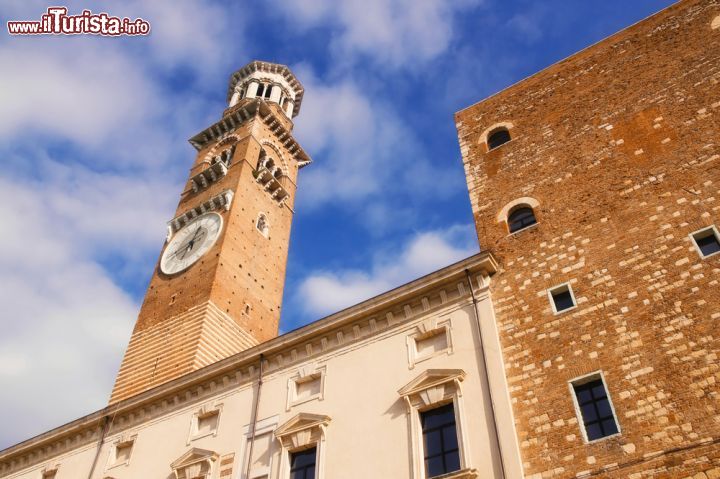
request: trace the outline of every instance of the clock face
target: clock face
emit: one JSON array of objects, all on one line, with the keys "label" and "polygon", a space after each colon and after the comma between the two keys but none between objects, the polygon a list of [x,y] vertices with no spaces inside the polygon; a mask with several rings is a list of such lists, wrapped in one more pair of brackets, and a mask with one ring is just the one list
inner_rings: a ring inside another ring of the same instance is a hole
[{"label": "clock face", "polygon": [[193,264],[213,246],[219,236],[223,221],[219,214],[212,212],[198,216],[176,233],[169,242],[161,258],[160,268],[163,273],[170,275],[183,271]]}]

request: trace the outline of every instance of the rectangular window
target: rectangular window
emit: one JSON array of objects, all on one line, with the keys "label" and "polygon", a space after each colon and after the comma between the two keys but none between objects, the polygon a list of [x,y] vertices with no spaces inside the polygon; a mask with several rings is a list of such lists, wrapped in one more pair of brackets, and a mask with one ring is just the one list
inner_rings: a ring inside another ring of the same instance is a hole
[{"label": "rectangular window", "polygon": [[197,418],[197,436],[203,436],[215,433],[217,430],[219,419],[219,411],[212,411],[208,413]]},{"label": "rectangular window", "polygon": [[420,413],[423,437],[425,469],[428,477],[433,477],[460,470],[460,461],[454,409],[453,404],[452,403]]},{"label": "rectangular window", "polygon": [[419,337],[415,338],[416,348],[418,358],[428,357],[440,352],[447,350],[448,348],[447,332],[445,328],[436,330],[423,337]]},{"label": "rectangular window", "polygon": [[588,442],[619,433],[619,430],[606,388],[601,377],[596,376],[588,381],[572,383],[572,385],[577,403],[582,419]]},{"label": "rectangular window", "polygon": [[290,458],[291,465],[290,474],[290,479],[315,479],[316,457],[317,448],[313,448],[304,450],[299,452],[291,453]]},{"label": "rectangular window", "polygon": [[576,303],[572,289],[569,283],[567,283],[551,289],[548,292],[553,312],[557,314],[576,307]]},{"label": "rectangular window", "polygon": [[116,445],[115,454],[115,464],[125,464],[129,462],[132,451],[133,445],[133,441],[130,441],[122,443]]},{"label": "rectangular window", "polygon": [[720,252],[720,236],[714,226],[712,226],[698,231],[690,235],[701,257],[705,258],[716,254]]},{"label": "rectangular window", "polygon": [[322,390],[321,375],[316,375],[296,382],[296,401],[301,402],[308,400],[320,394]]}]

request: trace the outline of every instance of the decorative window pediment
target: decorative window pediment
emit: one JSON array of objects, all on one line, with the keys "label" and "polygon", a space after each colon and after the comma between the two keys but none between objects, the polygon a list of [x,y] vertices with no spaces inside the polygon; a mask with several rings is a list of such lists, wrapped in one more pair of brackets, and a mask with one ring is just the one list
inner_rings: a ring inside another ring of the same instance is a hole
[{"label": "decorative window pediment", "polygon": [[285,423],[275,431],[275,435],[286,449],[299,449],[320,442],[324,433],[324,430],[331,420],[329,416],[306,413],[300,413]]},{"label": "decorative window pediment", "polygon": [[171,464],[175,479],[208,479],[211,477],[213,466],[218,458],[217,452],[197,448],[193,448],[187,452]]},{"label": "decorative window pediment", "polygon": [[416,407],[425,407],[451,399],[455,396],[460,396],[460,382],[463,381],[466,374],[463,370],[457,369],[430,369],[425,371],[398,391],[398,393],[408,401],[412,405]]},{"label": "decorative window pediment", "polygon": [[306,413],[300,413],[275,430],[275,436],[280,442],[282,446],[281,455],[282,459],[279,477],[289,477],[291,473],[293,458],[298,453],[312,449],[315,451],[315,479],[324,479],[324,452],[325,430],[331,420],[329,416]]}]

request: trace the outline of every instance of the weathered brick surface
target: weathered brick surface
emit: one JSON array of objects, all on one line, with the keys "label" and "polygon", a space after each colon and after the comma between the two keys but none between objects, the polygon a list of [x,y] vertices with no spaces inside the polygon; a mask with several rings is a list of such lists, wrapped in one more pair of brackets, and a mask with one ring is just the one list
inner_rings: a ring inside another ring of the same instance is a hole
[{"label": "weathered brick surface", "polygon": [[[720,336],[720,255],[701,260],[687,235],[707,225],[720,225],[720,30],[710,27],[720,13],[720,1],[694,0],[680,3],[455,115],[480,245],[498,257],[503,268],[493,281],[493,295],[526,475],[531,478],[593,476],[618,478],[677,477],[716,477],[720,463],[720,396],[718,392]],[[622,431],[620,435],[588,445],[583,439],[567,383],[575,377],[603,370]],[[504,206],[522,196],[537,199],[539,224],[512,236],[497,216]],[[547,288],[570,281],[579,304],[577,309],[554,316],[547,298]],[[488,153],[482,132],[500,122],[511,122],[512,141]]]},{"label": "weathered brick surface", "polygon": [[[179,215],[199,205],[226,189],[234,191],[234,197],[230,211],[214,210],[223,216],[224,225],[217,243],[198,261],[183,272],[169,276],[162,273],[157,264],[153,274],[113,391],[111,402],[116,402],[173,379],[253,345],[277,337],[298,168],[297,162],[259,117],[254,117],[239,125],[229,138],[212,144],[198,152],[175,214]],[[291,196],[282,206],[256,181],[253,173],[263,147],[288,176],[282,181]],[[193,192],[189,179],[207,167],[212,157],[222,151],[228,144],[235,144],[234,154],[227,175],[200,192]],[[266,214],[270,224],[269,238],[264,237],[255,226],[259,212]],[[272,105],[284,126],[291,127],[291,123]],[[213,306],[195,312],[197,307],[207,303]],[[219,318],[217,310],[237,326]]]}]

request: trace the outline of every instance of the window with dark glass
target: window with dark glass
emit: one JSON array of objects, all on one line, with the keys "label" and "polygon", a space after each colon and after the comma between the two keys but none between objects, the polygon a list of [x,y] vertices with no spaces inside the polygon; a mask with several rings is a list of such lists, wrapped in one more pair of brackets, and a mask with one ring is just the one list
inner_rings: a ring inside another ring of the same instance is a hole
[{"label": "window with dark glass", "polygon": [[581,384],[573,384],[574,391],[582,417],[588,441],[590,441],[598,439],[618,433],[619,430],[611,407],[606,389],[602,379],[598,378]]},{"label": "window with dark glass", "polygon": [[265,89],[265,85],[261,83],[257,85],[258,86],[256,94],[257,97],[262,97]]},{"label": "window with dark glass", "polygon": [[512,139],[508,130],[503,128],[496,131],[489,135],[487,142],[489,151],[500,146],[505,143],[509,142]]},{"label": "window with dark glass", "polygon": [[428,478],[459,470],[460,466],[459,450],[453,403],[420,413],[423,435],[425,468]]},{"label": "window with dark glass", "polygon": [[700,252],[702,257],[706,257],[720,252],[720,239],[717,235],[715,229],[711,227],[700,231],[692,235],[693,240],[696,244],[698,249]]},{"label": "window with dark glass", "polygon": [[553,304],[553,308],[556,313],[575,307],[576,303],[574,297],[569,285],[566,284],[552,289],[550,291],[551,300]]},{"label": "window with dark glass", "polygon": [[537,223],[532,207],[522,207],[513,211],[508,218],[508,223],[509,231],[512,233]]},{"label": "window with dark glass", "polygon": [[291,465],[290,474],[290,479],[315,479],[316,459],[316,448],[313,448],[297,452],[291,453],[290,458]]},{"label": "window with dark glass", "polygon": [[267,85],[266,89],[265,90],[264,98],[269,99],[271,96],[272,89],[272,85]]}]

